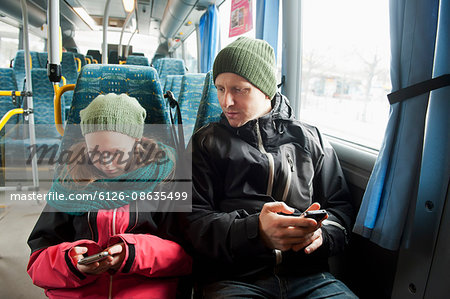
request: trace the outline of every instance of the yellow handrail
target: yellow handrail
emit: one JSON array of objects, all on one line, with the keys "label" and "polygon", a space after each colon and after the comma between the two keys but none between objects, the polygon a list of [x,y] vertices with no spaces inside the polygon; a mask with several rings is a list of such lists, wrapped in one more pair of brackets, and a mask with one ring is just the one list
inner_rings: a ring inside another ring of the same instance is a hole
[{"label": "yellow handrail", "polygon": [[58,87],[60,86],[56,84],[54,86],[55,95],[54,100],[54,113],[55,125],[58,132],[62,137],[64,134],[64,129],[62,125],[61,108],[61,97],[64,92],[75,89],[75,84],[71,84],[63,85],[62,87]]},{"label": "yellow handrail", "polygon": [[5,125],[10,118],[14,115],[18,114],[22,114],[24,113],[24,109],[22,108],[18,108],[10,110],[2,117],[2,118],[0,121],[0,130],[2,130]]},{"label": "yellow handrail", "polygon": [[126,60],[123,61],[121,60],[120,59],[119,64],[123,65],[121,64],[126,64]]},{"label": "yellow handrail", "polygon": [[87,62],[87,64],[91,64],[91,59],[87,57],[85,59]]},{"label": "yellow handrail", "polygon": [[[13,91],[0,91],[0,96],[11,96],[13,95]],[[14,95],[17,96],[21,96],[21,91],[14,91]]]},{"label": "yellow handrail", "polygon": [[81,70],[81,59],[77,57],[75,57],[75,59],[77,62],[77,72],[80,72]]},{"label": "yellow handrail", "polygon": [[96,64],[98,64],[98,61],[95,59],[93,59],[93,62]]}]

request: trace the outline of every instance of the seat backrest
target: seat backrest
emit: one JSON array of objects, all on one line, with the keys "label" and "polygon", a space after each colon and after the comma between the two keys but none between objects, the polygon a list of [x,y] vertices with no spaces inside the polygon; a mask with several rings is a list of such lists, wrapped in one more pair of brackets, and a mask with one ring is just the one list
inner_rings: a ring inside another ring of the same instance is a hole
[{"label": "seat backrest", "polygon": [[[54,125],[54,90],[53,85],[48,78],[47,73],[47,69],[41,68],[33,68],[31,71],[33,96],[33,101],[34,121],[36,125],[48,124],[50,126],[41,126],[46,129],[40,129],[36,131],[37,138],[61,138]],[[65,117],[64,112],[65,103],[63,97],[61,101],[62,120]]]},{"label": "seat backrest", "polygon": [[[1,90],[8,91],[17,91],[17,84],[14,70],[11,68],[0,68],[0,74]],[[11,97],[7,96],[0,96],[0,119],[10,110],[18,107],[13,104]],[[16,123],[20,119],[20,115],[14,115],[9,121],[8,123]],[[3,135],[4,129],[0,133],[2,137]],[[20,98],[17,98],[18,103]]]},{"label": "seat backrest", "polygon": [[181,89],[183,79],[183,75],[171,75],[172,77],[170,88],[166,90],[168,90],[172,91],[173,95],[174,95],[175,99],[179,100]]},{"label": "seat backrest", "polygon": [[40,68],[47,68],[48,54],[47,52],[38,52],[37,54],[40,66]]},{"label": "seat backrest", "polygon": [[74,53],[70,52],[63,52],[62,55],[61,67],[62,71],[62,76],[66,77],[67,83],[68,84],[74,84],[76,83],[78,74],[77,69],[77,65],[75,59]]},{"label": "seat backrest", "polygon": [[25,68],[24,51],[20,50],[16,52],[16,55],[14,59],[13,68],[15,72],[16,79],[16,83],[17,87],[21,90],[23,90],[24,85],[25,73]]},{"label": "seat backrest", "polygon": [[[14,63],[13,67],[15,72],[17,85],[20,90],[24,90],[25,68],[25,61],[24,50],[18,50],[14,59]],[[31,51],[30,50],[31,62],[31,68],[46,68],[46,62],[44,66],[41,65],[41,64],[39,56],[39,52]]]},{"label": "seat backrest", "polygon": [[126,64],[136,65],[140,65],[149,66],[149,62],[147,57],[141,56],[136,56],[130,55],[127,57]]},{"label": "seat backrest", "polygon": [[157,70],[160,77],[162,81],[168,75],[184,75],[186,72],[184,62],[182,59],[168,58],[161,58],[160,60],[159,58],[158,68]]},{"label": "seat backrest", "polygon": [[[88,106],[91,101],[95,99],[98,95],[112,93],[118,94],[125,93],[137,99],[147,113],[145,124],[157,124],[166,125],[170,124],[169,109],[168,105],[163,96],[158,76],[155,69],[149,66],[122,65],[87,64],[82,70],[80,74],[75,88],[72,102],[67,120],[68,130],[65,131],[62,148],[72,145],[74,140],[78,140],[81,136],[79,130],[74,125],[80,124],[80,111]],[[162,130],[156,133],[152,132],[153,137],[163,138],[159,140],[170,140],[170,127],[161,126],[157,128]]]},{"label": "seat backrest", "polygon": [[86,59],[85,61],[85,56],[83,54],[77,53],[73,53],[75,57],[80,59],[81,63],[81,67],[82,67],[87,64]]},{"label": "seat backrest", "polygon": [[[90,59],[90,63],[93,64],[94,63],[93,58],[94,60],[94,57],[90,55],[85,55],[85,58],[89,58]],[[90,64],[86,61],[85,59],[85,63],[88,64]],[[98,62],[101,63],[101,62],[102,61]]]},{"label": "seat backrest", "polygon": [[102,56],[99,50],[88,50],[86,54],[88,55],[86,56],[91,56],[99,62],[97,63],[101,63],[102,61]]},{"label": "seat backrest", "polygon": [[206,74],[202,73],[198,74],[191,73],[183,76],[181,87],[180,95],[178,101],[180,107],[182,118],[186,145],[189,140],[193,132],[199,106],[202,97],[203,87],[205,80]]},{"label": "seat backrest", "polygon": [[202,95],[199,106],[195,125],[194,129],[194,133],[203,126],[211,122],[219,122],[222,110],[218,100],[217,90],[214,84],[213,79],[212,70],[206,74],[205,82]]},{"label": "seat backrest", "polygon": [[113,50],[109,52],[108,57],[108,64],[119,64],[119,60],[118,51]]},{"label": "seat backrest", "polygon": [[169,124],[169,117],[167,105],[162,95],[162,91],[156,71],[151,67],[147,66],[125,65],[114,65],[88,64],[82,70],[75,88],[71,108],[67,120],[69,124],[80,124],[80,110],[84,109],[92,100],[100,94],[116,93],[117,94],[125,93],[137,99],[142,106],[146,109],[147,113],[146,123],[159,124]]}]

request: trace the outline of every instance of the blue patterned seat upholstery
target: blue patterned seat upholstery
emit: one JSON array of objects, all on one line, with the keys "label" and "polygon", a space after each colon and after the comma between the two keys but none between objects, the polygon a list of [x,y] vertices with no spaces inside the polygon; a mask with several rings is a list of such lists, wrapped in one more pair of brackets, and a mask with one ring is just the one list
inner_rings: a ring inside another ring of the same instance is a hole
[{"label": "blue patterned seat upholstery", "polygon": [[[87,64],[86,60],[84,55],[79,53],[73,53],[75,57],[80,59],[81,63],[81,67],[82,67]],[[76,63],[77,67],[78,67],[77,61]]]},{"label": "blue patterned seat upholstery", "polygon": [[213,79],[212,70],[206,74],[204,87],[201,100],[199,106],[194,131],[195,132],[203,126],[211,122],[219,122],[222,110],[218,100],[217,90],[214,84]]},{"label": "blue patterned seat upholstery", "polygon": [[80,110],[84,109],[94,98],[100,94],[115,93],[117,94],[124,93],[136,98],[147,111],[146,123],[161,124],[169,124],[169,119],[167,106],[164,100],[156,71],[152,67],[129,65],[113,65],[89,64],[85,66],[80,74],[74,93],[72,104],[68,118],[68,124],[79,124],[80,120],[79,114]]},{"label": "blue patterned seat upholstery", "polygon": [[[74,53],[70,52],[63,52],[62,55],[61,68],[62,76],[64,76],[66,80],[66,84],[76,84],[78,76],[77,65]],[[66,105],[67,112],[70,108],[71,101],[73,96],[73,91],[69,91],[64,94]]]},{"label": "blue patterned seat upholstery", "polygon": [[148,66],[150,65],[147,57],[141,56],[130,55],[127,57],[126,64],[135,65],[141,65]]},{"label": "blue patterned seat upholstery", "polygon": [[66,77],[67,83],[68,84],[76,84],[77,78],[78,77],[77,66],[74,53],[68,52],[63,52],[62,54],[61,67],[62,76]]},{"label": "blue patterned seat upholstery", "polygon": [[197,74],[191,73],[183,76],[181,87],[180,95],[178,101],[180,107],[182,118],[186,145],[192,135],[197,116],[197,114],[202,94],[206,74]]},{"label": "blue patterned seat upholstery", "polygon": [[[13,69],[9,68],[0,68],[0,90],[7,91],[18,91],[16,78],[15,77],[15,73]],[[0,118],[2,118],[9,110],[14,109],[19,107],[15,106],[12,101],[12,97],[8,96],[0,96]],[[7,123],[18,123],[22,119],[20,115],[14,115]],[[5,128],[0,132],[0,136],[4,136]],[[20,106],[20,98],[16,98],[18,103]]]},{"label": "blue patterned seat upholstery", "polygon": [[47,52],[38,52],[37,54],[40,66],[40,68],[47,68],[48,54]]},{"label": "blue patterned seat upholstery", "polygon": [[[117,65],[87,64],[81,71],[75,90],[70,111],[67,120],[69,132],[66,130],[65,135],[73,136],[75,140],[80,138],[79,130],[75,129],[80,122],[80,111],[89,105],[91,101],[101,94],[113,93],[118,94],[125,93],[137,99],[147,112],[146,124],[170,124],[170,120],[168,106],[163,96],[158,76],[155,69],[148,66],[126,65]],[[156,135],[166,138],[170,132],[168,126],[166,132],[158,132]],[[64,137],[63,142],[63,147],[72,142],[69,138]]]},{"label": "blue patterned seat upholstery", "polygon": [[[60,146],[61,136],[57,131],[54,122],[54,111],[53,107],[54,91],[52,83],[49,80],[47,76],[47,70],[43,68],[32,68],[31,73],[33,98],[33,111],[35,127],[36,145],[38,146],[45,145],[51,147],[55,145]],[[30,141],[28,138],[28,133],[25,133],[25,136],[18,134],[10,135],[3,141],[6,145],[5,159],[8,161],[12,161],[17,153],[23,153],[27,152],[30,146]],[[62,101],[61,105],[64,106],[64,102]],[[61,113],[65,113],[63,109]],[[64,120],[64,114],[62,116]]]},{"label": "blue patterned seat upholstery", "polygon": [[[16,54],[13,67],[15,72],[17,85],[20,90],[24,90],[25,68],[25,63],[24,50],[19,50]],[[47,57],[47,53],[45,51],[45,55],[40,53],[41,52],[30,51],[31,61],[31,68],[46,68]]]},{"label": "blue patterned seat upholstery", "polygon": [[[10,125],[13,125],[17,123],[21,123],[23,119],[21,115],[15,115],[11,117],[7,124],[0,132],[0,169],[1,167],[0,176],[0,180],[3,185],[4,175],[4,168],[3,170],[5,151],[5,142],[4,138],[6,130],[10,130]],[[17,84],[14,71],[12,68],[0,68],[0,90],[7,91],[17,91]],[[10,110],[18,107],[13,104],[11,97],[7,96],[0,96],[0,119]],[[16,100],[19,101],[19,99]]]},{"label": "blue patterned seat upholstery", "polygon": [[85,58],[89,58],[90,59],[90,63],[87,63],[89,62],[85,60],[86,62],[86,64],[93,64],[94,63],[93,59],[95,58],[91,55],[86,55]]},{"label": "blue patterned seat upholstery", "polygon": [[[61,138],[60,134],[58,133],[54,124],[54,106],[53,102],[54,98],[54,90],[53,85],[48,78],[46,69],[42,68],[34,68],[31,70],[32,82],[33,100],[34,120],[36,125],[38,125],[39,129],[36,133],[36,138]],[[62,98],[61,103],[62,119],[65,119],[65,108],[64,98]],[[45,124],[47,126],[40,126]]]},{"label": "blue patterned seat upholstery", "polygon": [[170,88],[166,90],[166,91],[168,90],[172,91],[173,94],[175,98],[176,99],[178,100],[180,96],[181,88],[184,75],[171,75],[172,80],[170,84]]},{"label": "blue patterned seat upholstery", "polygon": [[161,80],[161,82],[164,80],[167,75],[184,75],[186,72],[184,62],[182,59],[168,58],[162,58],[158,60],[157,61],[157,68],[158,74]]},{"label": "blue patterned seat upholstery", "polygon": [[14,61],[13,68],[15,72],[16,80],[17,87],[21,90],[23,90],[24,85],[25,73],[25,67],[24,52],[23,50],[19,50],[16,54]]}]

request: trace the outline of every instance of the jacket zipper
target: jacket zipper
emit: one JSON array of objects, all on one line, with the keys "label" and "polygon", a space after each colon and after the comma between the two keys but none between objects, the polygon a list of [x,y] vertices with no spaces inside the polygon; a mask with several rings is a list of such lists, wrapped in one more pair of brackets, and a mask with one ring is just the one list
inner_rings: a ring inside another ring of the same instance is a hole
[{"label": "jacket zipper", "polygon": [[[274,177],[274,160],[272,154],[268,153],[265,149],[263,145],[260,129],[259,125],[259,121],[257,118],[256,123],[256,128],[255,126],[257,136],[258,144],[258,148],[260,152],[264,154],[268,158],[269,166],[269,173],[268,184],[266,194],[271,196],[272,194],[273,185]],[[276,265],[277,265],[281,264],[282,260],[282,254],[281,250],[275,249],[274,248],[275,260]]]},{"label": "jacket zipper", "polygon": [[274,160],[272,154],[268,153],[265,149],[263,145],[259,124],[259,120],[257,118],[256,123],[256,133],[258,141],[258,148],[260,152],[264,154],[268,158],[269,166],[269,173],[267,189],[266,194],[268,195],[272,195],[273,184],[274,178]]},{"label": "jacket zipper", "polygon": [[[115,208],[113,212],[112,228],[112,232],[113,236],[116,235],[116,229],[115,225],[116,219],[117,208]],[[113,277],[111,274],[110,276],[109,293],[108,298],[111,299],[112,299],[112,293],[113,281]]]},{"label": "jacket zipper", "polygon": [[293,161],[289,153],[286,153],[286,156],[285,156],[290,167],[290,170],[288,170],[286,181],[283,194],[282,197],[282,201],[285,202],[288,195],[291,181],[292,177],[292,172],[294,172],[294,166]]}]

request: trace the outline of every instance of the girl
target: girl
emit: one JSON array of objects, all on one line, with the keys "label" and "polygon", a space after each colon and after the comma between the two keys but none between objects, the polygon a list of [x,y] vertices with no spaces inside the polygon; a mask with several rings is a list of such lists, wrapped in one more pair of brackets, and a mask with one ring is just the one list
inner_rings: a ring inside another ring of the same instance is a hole
[{"label": "girl", "polygon": [[[161,188],[172,178],[174,170],[174,155],[170,148],[160,143],[142,137],[146,113],[137,100],[126,95],[98,95],[80,114],[81,120],[80,128],[85,140],[72,146],[69,152],[75,157],[67,164],[59,166],[56,177],[49,194],[64,194],[49,200],[31,234],[28,241],[32,251],[27,270],[35,285],[42,287],[49,298],[175,298],[179,276],[190,274],[191,268],[191,259],[177,243],[157,237],[165,231],[162,213],[151,213],[148,201],[137,200],[137,193],[149,194]],[[108,252],[105,259],[87,264],[78,263],[83,258],[100,252]]]}]

